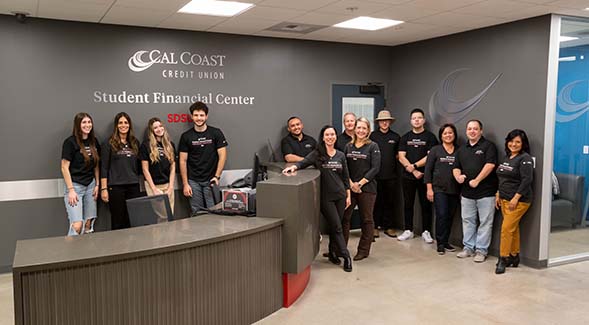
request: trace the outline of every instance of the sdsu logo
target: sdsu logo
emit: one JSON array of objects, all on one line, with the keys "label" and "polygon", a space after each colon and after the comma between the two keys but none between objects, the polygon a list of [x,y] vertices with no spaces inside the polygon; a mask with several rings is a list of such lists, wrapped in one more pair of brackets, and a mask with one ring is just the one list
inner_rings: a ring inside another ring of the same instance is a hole
[{"label": "sdsu logo", "polygon": [[172,114],[172,113],[167,115],[167,119],[168,123],[180,123],[193,122],[190,114]]}]

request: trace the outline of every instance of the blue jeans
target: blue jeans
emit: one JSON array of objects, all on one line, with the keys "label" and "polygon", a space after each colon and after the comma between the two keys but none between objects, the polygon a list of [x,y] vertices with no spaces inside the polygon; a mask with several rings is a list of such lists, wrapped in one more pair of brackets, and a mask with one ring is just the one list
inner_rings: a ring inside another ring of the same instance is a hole
[{"label": "blue jeans", "polygon": [[68,202],[68,194],[67,185],[64,186],[64,200],[67,213],[70,224],[68,236],[75,236],[80,235],[73,229],[73,222],[82,222],[81,232],[83,233],[86,221],[91,219],[91,229],[87,232],[92,232],[94,223],[97,216],[97,204],[92,194],[95,186],[95,179],[88,186],[86,186],[73,182],[72,185],[78,197],[78,201],[75,206],[71,206]]},{"label": "blue jeans", "polygon": [[[495,196],[478,199],[469,199],[461,196],[461,201],[463,232],[463,240],[464,248],[474,252],[475,250],[486,256],[488,253],[488,248],[491,242],[492,228],[495,210]],[[479,224],[477,231],[477,220]]]},{"label": "blue jeans", "polygon": [[212,208],[214,205],[214,200],[212,190],[209,182],[197,182],[189,179],[188,182],[192,190],[192,197],[188,199],[190,200],[191,210],[192,214],[193,214],[201,210],[206,210]]}]

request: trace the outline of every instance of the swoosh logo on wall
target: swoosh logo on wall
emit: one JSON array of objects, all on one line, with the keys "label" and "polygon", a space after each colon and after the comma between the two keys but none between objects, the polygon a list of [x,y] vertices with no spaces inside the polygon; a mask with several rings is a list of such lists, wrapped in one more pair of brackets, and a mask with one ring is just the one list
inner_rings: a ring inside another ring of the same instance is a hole
[{"label": "swoosh logo on wall", "polygon": [[429,112],[431,120],[438,125],[442,125],[446,123],[455,123],[461,120],[472,111],[502,75],[501,72],[483,89],[472,98],[462,101],[455,98],[455,83],[457,78],[466,71],[471,70],[467,68],[462,68],[450,72],[441,82],[438,89],[435,90],[430,99],[429,106]]},{"label": "swoosh logo on wall", "polygon": [[[569,122],[576,119],[589,110],[589,100],[585,102],[579,103],[575,102],[572,98],[572,93],[576,85],[577,85],[583,82],[587,82],[587,80],[576,80],[572,82],[567,84],[562,88],[557,97],[556,121],[562,123]],[[586,91],[587,96],[589,97],[589,95]]]},{"label": "swoosh logo on wall", "polygon": [[137,52],[134,55],[130,57],[128,62],[128,66],[132,71],[136,72],[140,72],[145,70],[152,66],[155,62],[155,60],[151,60],[147,62],[144,61],[142,57],[144,54],[148,53],[148,51],[142,50]]}]

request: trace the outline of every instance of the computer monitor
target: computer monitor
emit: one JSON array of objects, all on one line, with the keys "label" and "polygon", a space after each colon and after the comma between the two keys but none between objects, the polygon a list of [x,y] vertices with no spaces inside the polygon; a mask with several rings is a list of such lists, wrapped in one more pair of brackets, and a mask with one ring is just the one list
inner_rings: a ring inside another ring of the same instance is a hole
[{"label": "computer monitor", "polygon": [[170,221],[174,220],[173,213],[170,205],[168,196],[165,193],[160,195],[142,197],[126,200],[127,207],[131,227],[135,227],[159,223],[160,222]]},{"label": "computer monitor", "polygon": [[252,176],[251,189],[255,189],[258,181],[262,181],[267,179],[267,167],[260,164],[260,159],[258,154],[256,153],[254,156],[254,165],[252,171]]}]

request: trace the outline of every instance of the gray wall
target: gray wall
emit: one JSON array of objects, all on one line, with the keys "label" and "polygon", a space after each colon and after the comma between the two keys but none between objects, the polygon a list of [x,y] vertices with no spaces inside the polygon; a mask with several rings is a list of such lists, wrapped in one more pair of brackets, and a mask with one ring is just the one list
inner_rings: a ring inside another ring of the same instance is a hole
[{"label": "gray wall", "polygon": [[[0,156],[0,186],[5,186],[7,181],[61,178],[59,165],[62,141],[71,134],[73,115],[82,110],[92,115],[99,138],[104,141],[112,129],[112,120],[119,111],[128,111],[136,127],[136,134],[142,134],[148,119],[154,115],[167,121],[167,115],[188,113],[188,104],[115,104],[95,103],[93,95],[95,91],[114,93],[146,93],[161,92],[180,94],[217,94],[255,96],[254,105],[210,105],[209,124],[220,127],[229,141],[227,169],[251,168],[254,151],[264,147],[268,137],[277,148],[284,131],[285,120],[292,115],[302,116],[307,133],[316,136],[321,126],[331,122],[330,91],[332,82],[374,81],[386,83],[390,79],[391,63],[391,48],[385,47],[254,37],[208,33],[34,19],[28,19],[25,24],[17,23],[13,17],[0,15],[0,135],[5,145],[4,153]],[[62,235],[66,234],[67,222],[62,199],[1,202],[2,224],[0,232],[0,271],[12,263],[15,239]],[[224,66],[211,67],[156,64],[142,72],[133,72],[127,66],[129,58],[138,51],[155,49],[178,54],[185,51],[210,55],[225,55]],[[162,70],[169,68],[192,72],[212,71],[224,73],[224,80],[168,79],[162,77]],[[182,131],[190,127],[192,123],[168,123],[168,128],[176,143]]]},{"label": "gray wall", "polygon": [[[542,166],[550,17],[545,16],[410,44],[393,48],[391,77],[388,97],[391,110],[397,118],[395,128],[403,133],[409,130],[409,111],[417,106],[423,108],[427,113],[431,96],[450,72],[462,68],[470,69],[458,77],[455,84],[455,98],[462,100],[472,97],[492,81],[500,72],[502,75],[478,105],[466,116],[455,124],[464,144],[465,122],[471,118],[480,119],[484,124],[484,135],[497,144],[500,157],[504,156],[504,138],[509,131],[515,128],[525,129],[530,139],[532,155],[536,157],[534,188],[536,193],[532,206],[521,222],[522,253],[530,265],[539,265],[547,261],[538,261],[539,250],[540,219]],[[496,213],[492,251],[498,253],[500,225],[500,214]],[[455,242],[462,243],[460,219],[457,215],[452,236]],[[437,135],[439,127],[428,114],[428,128]]]}]

